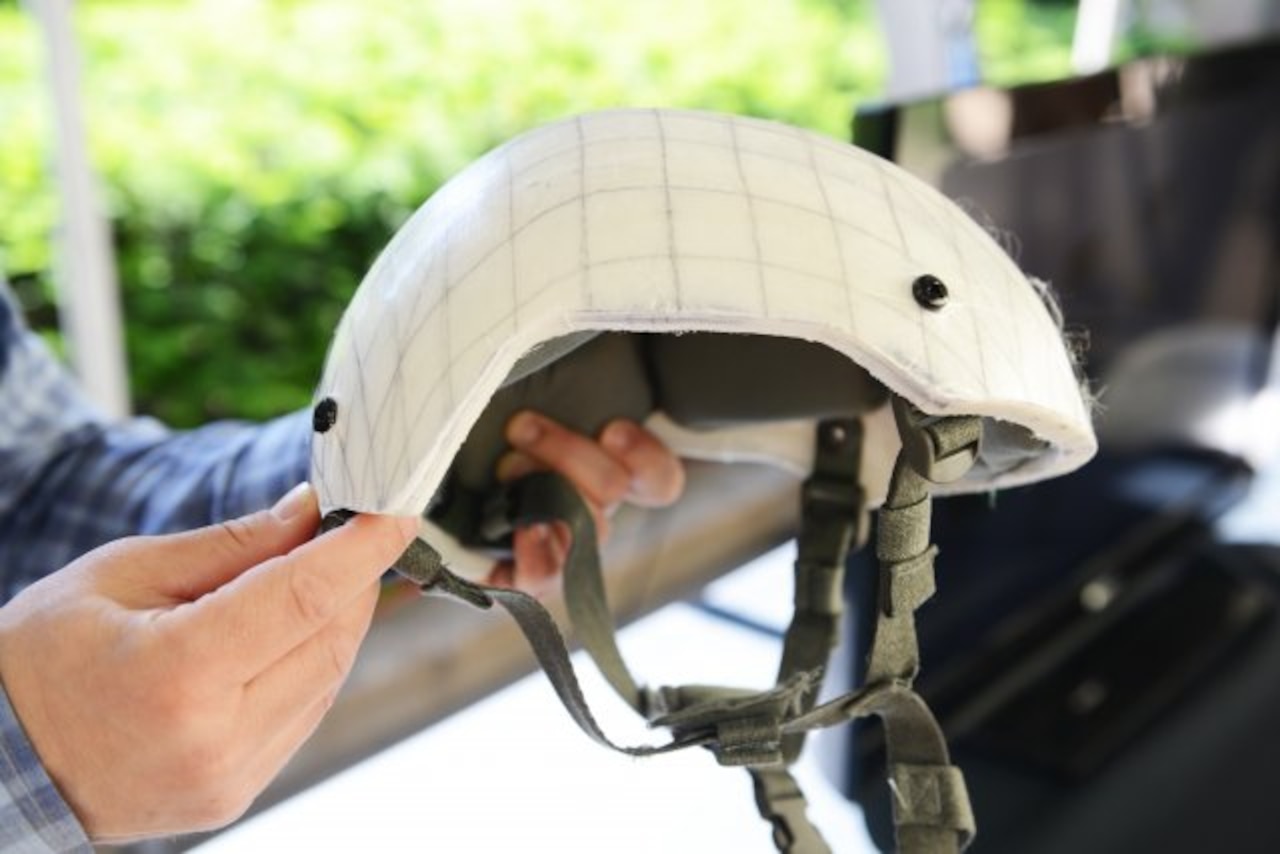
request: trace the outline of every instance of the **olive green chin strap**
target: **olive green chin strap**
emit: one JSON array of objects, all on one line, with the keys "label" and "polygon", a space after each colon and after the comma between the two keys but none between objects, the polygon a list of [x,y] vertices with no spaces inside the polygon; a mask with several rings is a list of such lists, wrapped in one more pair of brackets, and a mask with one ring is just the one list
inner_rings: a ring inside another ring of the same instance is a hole
[{"label": "olive green chin strap", "polygon": [[[861,547],[867,536],[867,501],[860,482],[863,425],[856,419],[844,419],[821,422],[817,433],[813,471],[802,487],[800,522],[794,571],[794,614],[785,635],[777,681],[780,685],[807,673],[816,685],[800,702],[800,714],[810,711],[817,700],[823,673],[836,646],[844,607],[844,572],[850,549]],[[804,731],[783,733],[779,761],[749,766],[757,808],[772,827],[774,843],[780,852],[828,852],[828,845],[807,816],[805,796],[788,768],[798,759],[804,744]]]},{"label": "olive green chin strap", "polygon": [[[862,436],[857,421],[832,421],[821,424],[814,473],[804,486],[796,568],[796,612],[786,636],[777,685],[764,691],[705,686],[642,688],[632,676],[619,651],[607,602],[592,517],[571,485],[553,474],[535,474],[516,483],[508,503],[509,520],[517,526],[553,519],[567,522],[573,535],[564,575],[565,600],[579,641],[620,696],[652,724],[670,729],[672,739],[663,745],[619,746],[606,737],[588,709],[563,639],[550,614],[535,599],[517,591],[470,583],[450,573],[431,546],[417,539],[395,566],[429,593],[446,594],[486,609],[497,601],[516,619],[569,715],[597,743],[637,757],[698,745],[708,747],[721,764],[746,767],[751,773],[759,811],[771,824],[778,849],[793,854],[822,854],[831,850],[806,816],[804,796],[788,768],[799,755],[805,732],[876,714],[884,723],[899,850],[921,854],[949,854],[963,848],[973,833],[973,820],[960,771],[951,766],[940,728],[910,684],[919,666],[913,612],[933,591],[933,547],[929,543],[929,483],[961,476],[975,457],[981,426],[977,418],[927,419],[899,400],[895,408],[903,444],[880,520],[877,542],[882,594],[866,683],[862,688],[816,706],[823,669],[836,640],[843,602],[842,579],[846,555],[865,535],[865,504],[857,478]],[[325,522],[341,525],[340,513]]]},{"label": "olive green chin strap", "polygon": [[[803,794],[786,767],[796,759],[804,732],[872,715],[879,716],[884,726],[898,850],[915,854],[948,854],[962,850],[975,834],[975,823],[961,771],[951,764],[943,733],[925,703],[911,687],[920,665],[913,613],[935,593],[934,560],[938,550],[930,542],[931,484],[961,478],[976,460],[982,425],[977,417],[934,418],[925,416],[901,399],[894,399],[894,410],[903,446],[894,467],[886,500],[878,515],[876,550],[879,566],[879,598],[876,623],[864,686],[814,709],[812,694],[805,698],[803,713],[781,724],[787,750],[784,766],[751,768],[759,811],[772,825],[778,850],[805,854],[829,850],[805,815]],[[835,643],[834,626],[830,634],[797,628],[811,625],[820,612],[838,620],[842,599],[840,580],[849,543],[841,541],[842,522],[857,518],[862,504],[851,505],[850,476],[856,489],[856,464],[833,457],[829,432],[820,432],[815,474],[806,484],[796,569],[796,613],[787,637],[779,683],[808,668],[823,667]],[[863,539],[859,520],[853,542],[860,545]],[[839,427],[829,422],[822,431]]]}]

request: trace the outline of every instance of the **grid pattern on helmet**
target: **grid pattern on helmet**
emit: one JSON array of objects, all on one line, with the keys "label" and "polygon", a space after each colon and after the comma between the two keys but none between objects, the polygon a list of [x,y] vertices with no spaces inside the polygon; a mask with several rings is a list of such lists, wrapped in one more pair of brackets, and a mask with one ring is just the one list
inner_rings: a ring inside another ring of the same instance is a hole
[{"label": "grid pattern on helmet", "polygon": [[[785,328],[844,350],[890,385],[910,387],[940,406],[1006,399],[1026,403],[1065,433],[1088,431],[1087,418],[1054,326],[1020,272],[980,227],[928,186],[865,152],[799,129],[758,120],[683,111],[631,110],[593,114],[533,131],[492,152],[447,184],[405,225],[373,266],[339,331],[320,392],[345,398],[346,421],[316,444],[314,474],[323,499],[355,509],[403,510],[404,490],[423,460],[429,460],[414,502],[429,496],[500,375],[491,376],[487,393],[475,394],[486,368],[508,356],[499,373],[532,345],[576,327],[707,329],[774,331]],[[922,272],[936,275],[949,285],[950,301],[944,312],[925,312],[912,300],[910,284]]]}]

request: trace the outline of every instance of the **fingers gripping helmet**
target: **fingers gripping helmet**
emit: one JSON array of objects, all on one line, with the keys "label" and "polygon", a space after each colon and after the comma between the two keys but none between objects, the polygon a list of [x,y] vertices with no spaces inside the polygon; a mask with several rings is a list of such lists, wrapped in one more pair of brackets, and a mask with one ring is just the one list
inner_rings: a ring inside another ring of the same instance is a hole
[{"label": "fingers gripping helmet", "polygon": [[[755,777],[758,804],[782,850],[824,850],[786,769],[807,729],[874,713],[886,722],[901,846],[937,851],[962,845],[972,831],[965,795],[930,716],[909,685],[916,668],[912,612],[932,591],[932,555],[926,526],[930,493],[991,490],[1058,475],[1082,465],[1096,450],[1087,404],[1051,306],[988,234],[936,191],[869,153],[794,128],[757,120],[685,111],[627,110],[589,114],[528,132],[485,156],[445,185],[403,226],[368,273],[339,327],[317,392],[312,477],[330,523],[359,512],[424,515],[423,535],[397,567],[425,585],[485,605],[497,600],[516,615],[575,721],[603,743],[545,615],[528,597],[467,582],[442,567],[438,554],[449,539],[480,545],[503,536],[502,523],[552,517],[569,520],[575,535],[564,590],[579,639],[626,700],[673,734],[670,745],[624,749],[640,754],[692,744],[710,746],[723,763],[745,765]],[[803,490],[794,621],[775,689],[641,689],[620,659],[607,617],[589,517],[560,483],[544,478],[505,492],[492,482],[505,419],[522,407],[538,408],[589,433],[619,414],[645,419],[680,453],[726,459],[767,457],[811,472]],[[880,505],[881,616],[864,689],[818,707],[813,699],[840,608],[839,574],[866,507]]]}]

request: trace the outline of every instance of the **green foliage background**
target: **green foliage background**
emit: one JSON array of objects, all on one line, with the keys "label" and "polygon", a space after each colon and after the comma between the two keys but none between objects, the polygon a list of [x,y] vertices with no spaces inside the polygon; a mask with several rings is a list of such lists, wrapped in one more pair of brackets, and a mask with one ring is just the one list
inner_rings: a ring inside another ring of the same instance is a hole
[{"label": "green foliage background", "polygon": [[[180,2],[82,0],[75,19],[84,59],[83,88],[95,165],[103,179],[121,267],[130,369],[136,408],[182,426],[225,415],[261,419],[307,403],[337,317],[375,254],[407,215],[442,182],[481,153],[525,129],[585,109],[623,105],[696,107],[775,118],[845,138],[855,101],[873,96],[882,83],[883,50],[867,0],[648,0],[644,3],[588,3],[571,0],[436,0],[432,2],[191,0]],[[58,217],[47,161],[49,144],[41,52],[35,27],[15,6],[0,2],[0,263],[38,327],[54,329],[50,235]],[[1065,70],[1064,23],[1069,37],[1072,8],[1009,2],[980,14],[977,29],[1001,56],[1025,39],[1042,48],[1033,74],[1052,76]]]}]

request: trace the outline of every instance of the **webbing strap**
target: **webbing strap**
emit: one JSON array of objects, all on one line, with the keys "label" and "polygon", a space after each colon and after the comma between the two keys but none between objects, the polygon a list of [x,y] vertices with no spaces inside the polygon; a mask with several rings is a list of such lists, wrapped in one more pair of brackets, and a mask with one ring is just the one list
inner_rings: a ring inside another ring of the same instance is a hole
[{"label": "webbing strap", "polygon": [[[397,569],[421,585],[424,591],[451,595],[481,607],[502,604],[519,624],[570,717],[598,744],[638,757],[699,745],[711,748],[721,764],[745,766],[752,770],[759,810],[772,825],[778,849],[793,854],[826,854],[830,850],[806,816],[803,794],[784,766],[783,725],[812,707],[822,667],[834,642],[836,625],[827,628],[804,617],[838,615],[842,601],[839,589],[845,553],[858,532],[862,508],[854,472],[851,491],[832,488],[832,484],[815,475],[807,492],[805,517],[813,520],[801,545],[802,559],[797,561],[797,602],[802,620],[789,633],[783,669],[790,672],[772,689],[757,691],[708,686],[686,686],[641,690],[622,659],[605,595],[593,522],[580,497],[568,482],[553,474],[530,475],[513,487],[505,510],[514,526],[557,520],[569,525],[573,535],[565,566],[565,599],[580,642],[615,689],[655,725],[670,728],[673,738],[667,745],[623,747],[612,742],[598,726],[583,695],[563,639],[550,614],[536,600],[520,592],[474,584],[454,576],[441,563],[438,553],[417,540],[398,562]],[[849,432],[830,444],[831,456],[856,454],[858,434]],[[798,743],[804,734],[792,728],[785,737]],[[813,669],[800,669],[806,662],[817,659]]]},{"label": "webbing strap", "polygon": [[880,566],[880,600],[866,676],[866,683],[874,684],[887,680],[912,680],[918,671],[919,663],[914,611],[934,593],[933,560],[937,550],[929,544],[929,518],[931,501],[927,482],[901,455],[894,466],[889,494],[878,516],[876,551]]},{"label": "webbing strap", "polygon": [[877,621],[868,660],[866,688],[817,709],[791,726],[816,726],[828,714],[831,721],[869,714],[879,715],[884,725],[898,847],[902,851],[923,854],[952,854],[966,847],[976,829],[962,774],[951,764],[941,727],[911,684],[920,666],[914,611],[935,593],[934,559],[938,550],[930,543],[931,484],[961,478],[976,458],[982,427],[978,417],[927,417],[901,399],[895,399],[895,413],[903,446],[894,467],[887,497],[878,517],[876,552],[880,567]]},{"label": "webbing strap", "polygon": [[[445,593],[487,609],[496,600],[516,619],[571,718],[597,743],[637,757],[698,745],[710,746],[723,764],[747,766],[752,773],[758,808],[772,825],[778,849],[791,854],[826,854],[828,847],[806,816],[803,794],[785,766],[795,759],[804,732],[874,713],[884,721],[899,850],[913,854],[954,854],[972,838],[974,823],[962,777],[950,763],[940,728],[920,697],[909,687],[919,665],[913,611],[933,594],[933,547],[929,542],[929,486],[926,476],[936,481],[962,474],[976,452],[978,419],[927,419],[902,405],[897,414],[904,441],[881,517],[876,551],[881,563],[881,598],[866,687],[819,706],[814,705],[823,666],[833,644],[842,602],[839,591],[845,555],[862,530],[862,506],[856,473],[858,442],[819,444],[818,465],[806,485],[796,575],[796,616],[788,630],[777,687],[763,692],[696,686],[642,690],[621,658],[605,593],[594,526],[589,512],[571,485],[554,474],[534,474],[519,481],[506,509],[514,525],[556,520],[568,523],[573,536],[565,568],[565,597],[579,640],[618,694],[655,724],[671,728],[674,738],[663,746],[620,747],[607,738],[588,709],[558,626],[538,601],[520,592],[470,583],[448,572],[433,549],[416,540],[396,566],[429,592]],[[859,435],[837,431],[826,438]],[[337,513],[326,522],[345,522]]]},{"label": "webbing strap", "polygon": [[891,788],[893,792],[894,818],[899,851],[915,854],[953,854],[963,849],[974,835],[976,824],[960,770],[951,765],[943,733],[922,698],[905,681],[891,680],[857,690],[823,704],[783,725],[784,732],[810,730],[843,724],[854,718],[878,716],[884,725]]},{"label": "webbing strap", "polygon": [[[551,472],[530,474],[510,486],[503,511],[513,526],[558,520],[570,526],[572,538],[564,569],[564,598],[579,642],[620,696],[654,724],[670,728],[675,736],[670,746],[625,751],[637,755],[699,744],[712,748],[722,763],[735,765],[780,761],[780,723],[803,712],[802,699],[812,693],[815,675],[803,672],[765,692],[708,686],[687,686],[652,690],[640,688],[619,652],[611,611],[607,603],[593,520],[581,497],[567,480]],[[477,590],[507,608],[516,619],[570,715],[594,739],[609,746],[586,707],[563,640],[550,615],[536,600],[520,592],[471,584],[438,567],[439,557],[424,543],[416,542],[409,551],[429,554],[434,563],[425,574],[415,567],[424,560],[407,553],[401,570],[424,586],[424,592],[443,592],[475,602]]]},{"label": "webbing strap", "polygon": [[837,639],[843,606],[843,571],[850,547],[866,537],[865,498],[859,482],[862,430],[857,419],[839,419],[819,424],[814,471],[802,490],[801,526],[795,570],[795,614],[787,632],[776,688],[762,692],[703,686],[641,690],[621,657],[605,593],[592,521],[576,492],[562,479],[546,475],[522,481],[508,508],[515,526],[558,519],[569,524],[574,538],[564,571],[565,600],[579,640],[618,694],[654,724],[671,728],[677,741],[702,740],[711,748],[721,764],[744,766],[752,772],[760,812],[772,825],[781,850],[798,854],[820,854],[829,850],[807,817],[803,795],[790,775],[777,769],[795,761],[803,746],[803,732],[781,733],[782,723],[806,712],[816,701],[821,675]]},{"label": "webbing strap", "polygon": [[608,606],[601,567],[594,520],[577,492],[568,481],[547,472],[525,477],[514,483],[509,490],[508,518],[514,527],[546,522],[558,521],[568,525],[571,533],[571,542],[564,569],[563,586],[566,605],[576,637],[618,695],[641,714],[647,716],[646,698],[623,659],[617,643],[612,613]]},{"label": "webbing strap", "polygon": [[[780,685],[800,673],[822,673],[837,642],[844,603],[844,569],[850,549],[862,543],[866,535],[866,501],[859,477],[862,447],[862,425],[857,419],[833,419],[818,424],[813,472],[803,485],[794,577],[794,613],[785,637],[777,681]],[[784,762],[792,764],[803,748],[803,734],[792,734],[783,741]],[[803,709],[812,708],[821,686],[821,679],[805,699]]]},{"label": "webbing strap", "polygon": [[937,551],[929,536],[931,482],[962,476],[974,457],[981,428],[977,418],[928,418],[898,400],[896,407],[904,448],[896,461],[886,502],[879,513],[876,550],[880,566],[880,598],[865,687],[811,709],[784,724],[784,733],[842,724],[852,718],[876,715],[883,721],[894,809],[898,850],[915,854],[953,854],[966,846],[976,830],[961,772],[951,765],[942,730],[921,697],[910,687],[920,665],[913,612],[935,592],[933,562]]},{"label": "webbing strap", "polygon": [[423,593],[452,596],[486,610],[496,602],[511,615],[524,635],[566,711],[586,734],[601,745],[632,756],[655,755],[706,743],[707,735],[698,731],[678,734],[669,743],[661,745],[620,746],[607,737],[591,713],[572,664],[565,641],[552,616],[536,599],[520,591],[474,583],[458,577],[446,568],[435,550],[421,540],[415,540],[397,562],[395,569],[421,586]]},{"label": "webbing strap", "polygon": [[[956,854],[965,848],[975,833],[974,817],[961,771],[950,763],[943,733],[923,700],[908,686],[900,682],[890,682],[846,694],[782,725],[784,732],[803,731],[846,723],[853,718],[877,715],[884,725],[898,851],[914,854]],[[785,769],[755,770],[757,804],[762,815],[774,825],[774,839],[780,851],[801,854],[828,850],[805,815],[803,797]]]},{"label": "webbing strap", "polygon": [[[814,469],[801,490],[801,508],[794,576],[794,614],[785,635],[777,681],[781,685],[803,673],[815,674],[816,685],[800,699],[800,714],[812,708],[817,698],[823,673],[838,639],[844,600],[844,569],[850,548],[861,545],[866,535],[866,502],[859,475],[862,447],[862,424],[857,419],[835,419],[820,423],[816,439]],[[757,762],[749,767],[760,815],[770,822],[777,850],[791,854],[821,854],[830,850],[807,815],[805,797],[789,771]],[[804,731],[784,733],[781,740],[781,761],[784,766],[792,765],[803,750]]]},{"label": "webbing strap", "polygon": [[673,731],[672,741],[662,746],[621,747],[608,739],[595,720],[579,685],[563,637],[550,614],[536,599],[518,591],[477,584],[459,578],[444,567],[438,553],[423,541],[415,541],[397,562],[396,569],[419,584],[424,592],[450,595],[483,608],[499,602],[517,622],[567,712],[585,733],[601,745],[635,756],[651,755],[696,745],[709,746],[723,765],[775,764],[781,761],[781,723],[802,713],[802,700],[813,692],[814,674],[801,673],[768,691],[748,691],[710,686],[688,686],[642,691],[622,659],[606,598],[592,518],[580,496],[568,481],[552,473],[536,473],[514,483],[506,499],[511,523],[517,526],[554,520],[568,524],[573,535],[564,570],[565,599],[580,643],[618,693],[650,721]]}]

